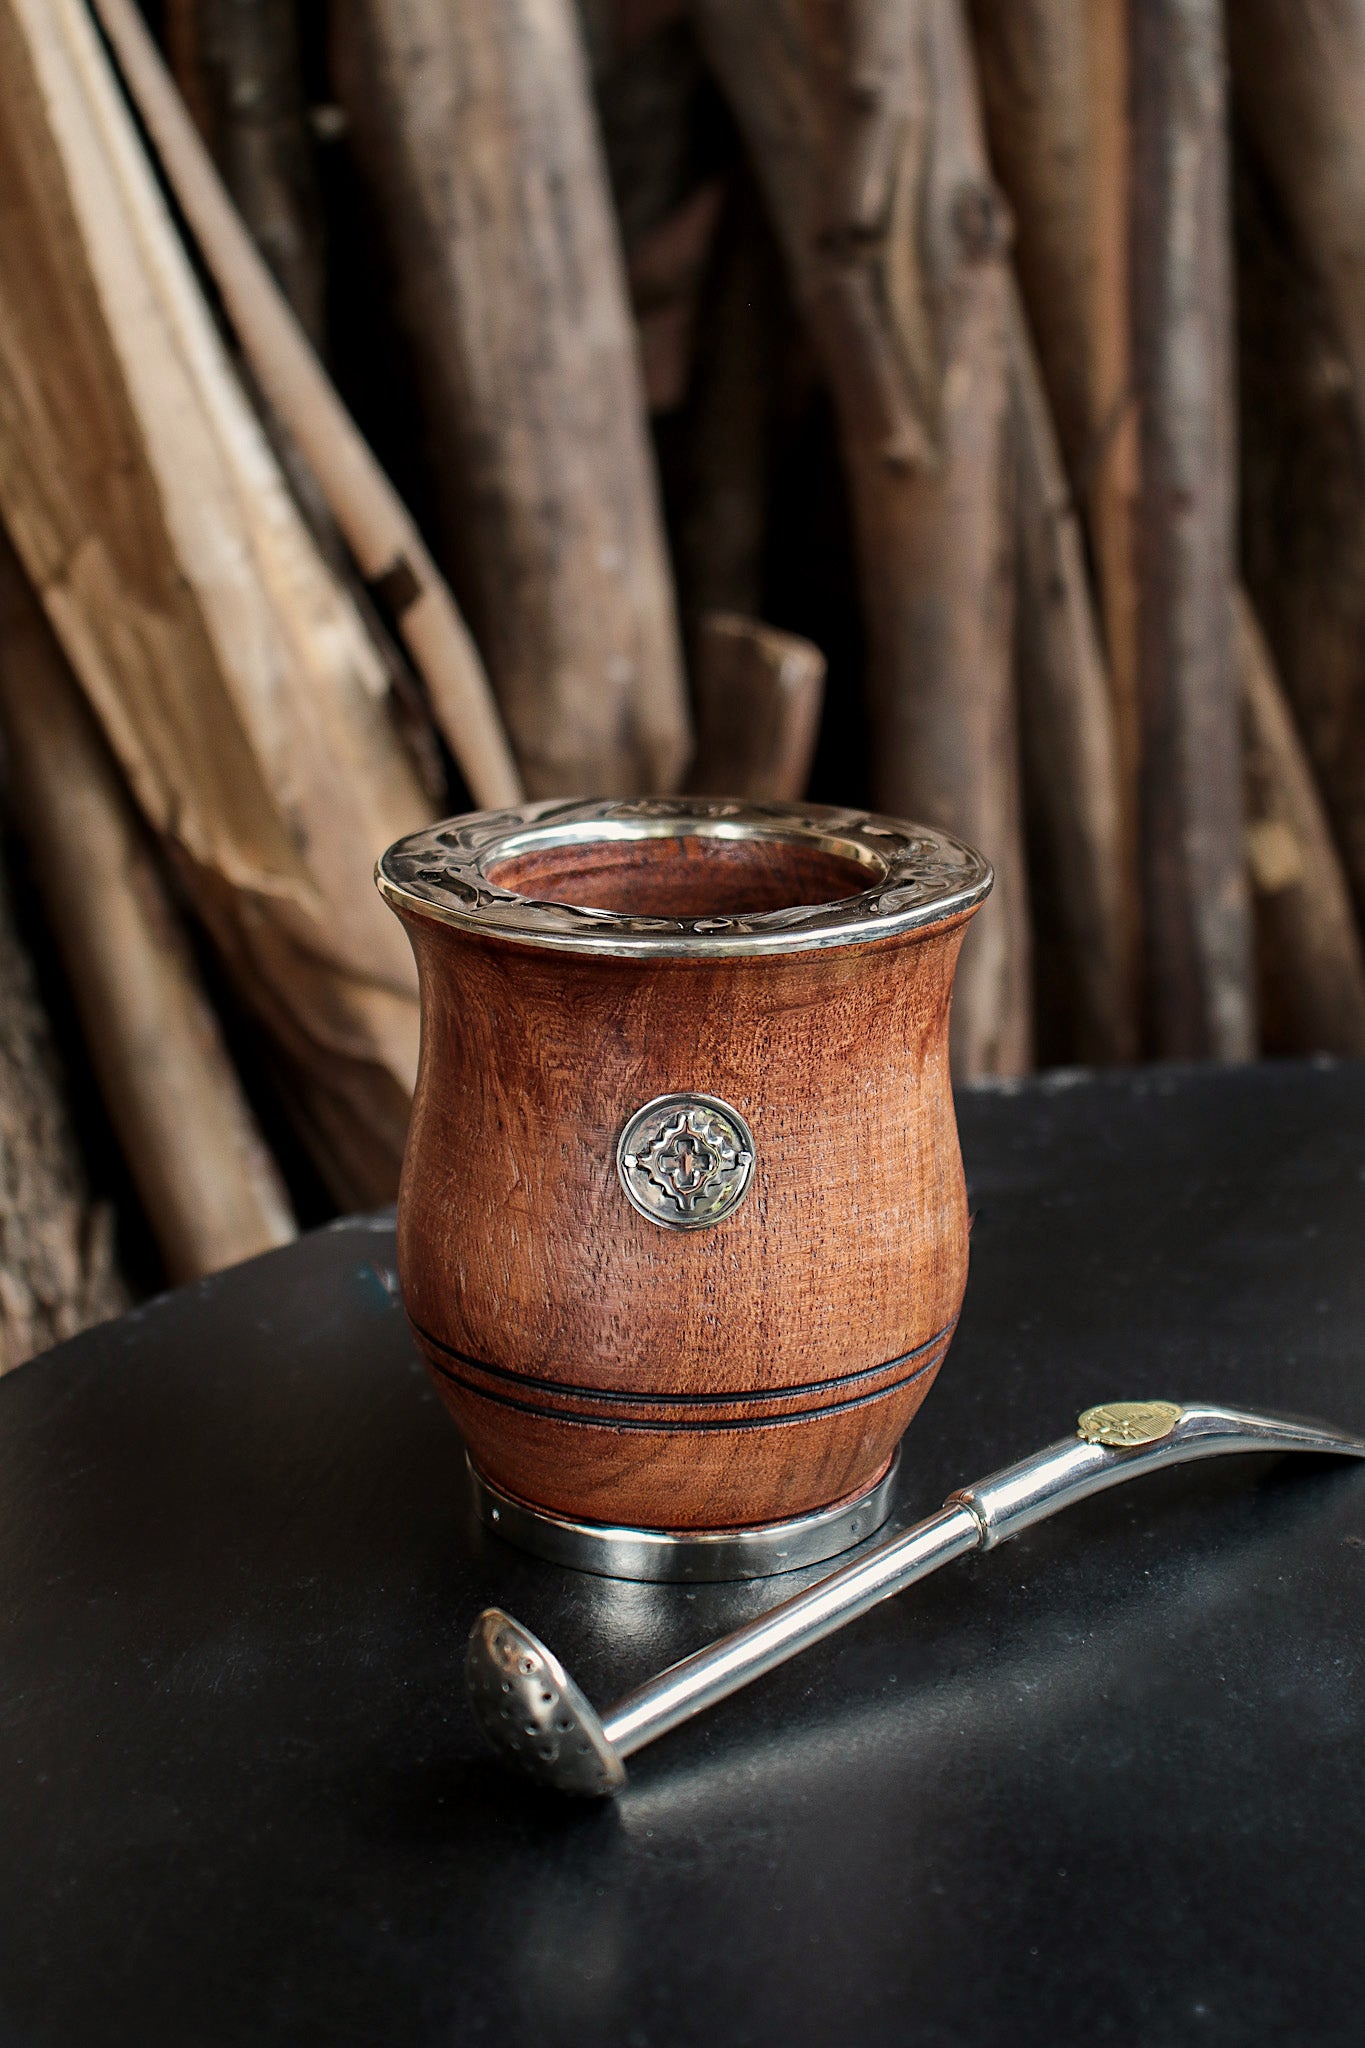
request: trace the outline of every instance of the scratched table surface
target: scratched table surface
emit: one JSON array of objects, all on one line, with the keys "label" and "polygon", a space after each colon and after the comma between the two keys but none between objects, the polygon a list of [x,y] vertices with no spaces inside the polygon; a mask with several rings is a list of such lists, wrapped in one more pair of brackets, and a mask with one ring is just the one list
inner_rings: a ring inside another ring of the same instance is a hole
[{"label": "scratched table surface", "polygon": [[[1365,2038],[1365,1469],[1310,1459],[1239,1458],[1152,1476],[946,1570],[638,1757],[616,1805],[557,1804],[486,1759],[461,1695],[461,1646],[478,1609],[501,1602],[547,1638],[600,1702],[802,1582],[657,1589],[580,1576],[522,1557],[474,1525],[457,1438],[419,1371],[395,1295],[391,1220],[354,1220],[145,1307],[0,1381],[0,2039],[9,2044],[524,2044],[680,2048],[813,2044],[1352,2043]],[[1107,1397],[1165,1395],[1294,1409],[1365,1428],[1365,1067],[1325,1065],[1050,1080],[963,1097],[960,1113],[975,1222],[967,1308],[947,1366],[906,1444],[902,1513],[929,1512],[950,1488],[1067,1432],[1078,1408]]]}]

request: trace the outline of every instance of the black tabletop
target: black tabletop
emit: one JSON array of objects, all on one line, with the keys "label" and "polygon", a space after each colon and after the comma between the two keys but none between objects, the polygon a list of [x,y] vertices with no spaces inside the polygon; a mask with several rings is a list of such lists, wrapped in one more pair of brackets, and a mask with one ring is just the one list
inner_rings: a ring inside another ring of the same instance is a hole
[{"label": "black tabletop", "polygon": [[[1235,1458],[1151,1477],[946,1570],[638,1757],[619,1803],[575,1806],[521,1785],[484,1754],[460,1692],[462,1642],[479,1607],[500,1602],[549,1640],[599,1703],[803,1581],[655,1589],[579,1576],[521,1557],[473,1524],[457,1436],[424,1383],[396,1302],[391,1221],[356,1220],[147,1306],[0,1381],[0,2039],[17,2044],[521,2043],[673,2048],[816,2044],[1353,2043],[1365,2036],[1364,1471],[1313,1459]],[[1048,1080],[966,1096],[960,1106],[975,1222],[967,1310],[941,1378],[906,1442],[903,1511],[926,1513],[953,1487],[1067,1432],[1079,1407],[1106,1398],[1165,1395],[1281,1407],[1365,1427],[1365,1067],[1321,1066]]]}]

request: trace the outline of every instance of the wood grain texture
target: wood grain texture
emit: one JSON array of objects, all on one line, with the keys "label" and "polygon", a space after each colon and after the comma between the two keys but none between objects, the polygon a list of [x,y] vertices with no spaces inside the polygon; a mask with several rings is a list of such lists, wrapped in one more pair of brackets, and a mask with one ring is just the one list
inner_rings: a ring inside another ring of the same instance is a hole
[{"label": "wood grain texture", "polygon": [[7,540],[0,533],[0,722],[10,795],[107,1110],[172,1282],[187,1281],[290,1240],[296,1232],[287,1192],[243,1090],[194,959],[191,944],[154,858],[152,843]]},{"label": "wood grain texture", "polygon": [[129,1305],[129,1296],[117,1263],[112,1205],[92,1199],[37,978],[12,914],[8,874],[0,857],[0,1375],[94,1323],[118,1314]]},{"label": "wood grain texture", "polygon": [[427,690],[432,712],[476,801],[489,805],[517,800],[522,788],[480,659],[467,627],[414,521],[336,392],[297,317],[239,216],[169,75],[134,0],[96,0],[97,13],[186,222],[191,228],[264,398],[291,449],[291,476],[308,471],[306,501],[321,495],[361,574],[375,587],[389,586],[397,629]]},{"label": "wood grain texture", "polygon": [[434,461],[449,492],[447,530],[452,552],[468,561],[477,633],[531,794],[620,793],[674,788],[686,765],[691,737],[672,592],[623,267],[571,0],[520,0],[498,7],[449,7],[436,0],[368,0],[336,13],[343,84],[359,156],[383,209],[426,392]]},{"label": "wood grain texture", "polygon": [[[961,1303],[967,1268],[967,1213],[946,1054],[950,989],[965,917],[892,941],[758,958],[632,962],[519,946],[407,916],[423,989],[423,1050],[399,1208],[399,1260],[405,1303],[434,1380],[485,1473],[521,1498],[576,1516],[655,1527],[720,1527],[776,1519],[832,1502],[873,1483],[933,1381]],[[615,1147],[625,1120],[654,1096],[683,1089],[718,1096],[745,1116],[755,1139],[755,1177],[741,1206],[714,1227],[683,1233],[664,1229],[633,1210],[616,1176]]]},{"label": "wood grain texture", "polygon": [[1255,1046],[1251,927],[1242,830],[1239,707],[1234,640],[1236,462],[1226,98],[1220,9],[1210,0],[1152,0],[1132,15],[1132,308],[1140,451],[1138,680],[1143,752],[1141,783],[1143,930],[1151,1047],[1159,1056],[1248,1058]]},{"label": "wood grain texture", "polygon": [[1239,0],[1228,11],[1228,37],[1238,110],[1298,242],[1328,299],[1351,372],[1350,389],[1358,423],[1365,433],[1365,134],[1362,130],[1361,96],[1365,86],[1365,6],[1358,0]]},{"label": "wood grain texture", "polygon": [[1017,619],[1021,728],[1038,828],[1050,865],[1051,891],[1071,992],[1076,1055],[1086,1063],[1130,1059],[1137,1055],[1137,990],[1128,914],[1118,726],[1086,570],[1085,546],[1022,305],[1012,291],[1012,362],[1016,436],[1019,585]]},{"label": "wood grain texture", "polygon": [[[1134,863],[1138,745],[1135,670],[1134,502],[1137,490],[1136,415],[1132,404],[1128,209],[1131,147],[1128,101],[1128,0],[972,0],[990,152],[1013,213],[1017,272],[1070,482],[1089,525],[1121,751],[1129,864]],[[1136,878],[1132,878],[1130,912],[1136,929]]]},{"label": "wood grain texture", "polygon": [[1353,913],[1348,880],[1306,753],[1259,622],[1244,590],[1237,597],[1237,640],[1242,697],[1248,857],[1256,919],[1261,1018],[1266,1051],[1297,1053],[1321,1052],[1356,1058],[1365,1053],[1365,954]]},{"label": "wood grain texture", "polygon": [[300,13],[291,0],[198,0],[198,5],[172,5],[166,12],[166,40],[174,72],[248,229],[310,339],[321,352],[325,335],[324,223],[320,187],[308,130]]},{"label": "wood grain texture", "polygon": [[958,1078],[1024,1069],[1031,1061],[1029,913],[1022,836],[1013,669],[1013,473],[1010,442],[1008,213],[991,178],[959,0],[896,1],[881,8],[806,8],[796,0],[694,0],[704,46],[743,132],[834,401],[853,509],[867,639],[874,800],[889,814],[924,817],[984,848],[997,871],[996,901],[966,945],[953,1026]]},{"label": "wood grain texture", "polygon": [[[1023,371],[1014,349],[1016,413],[1019,431],[1019,638],[1030,799],[1048,816],[1051,891],[1057,897],[1065,976],[1076,988],[1077,1032],[1064,1056],[1086,1060],[1133,1057],[1136,1048],[1138,935],[1136,621],[1134,512],[1137,490],[1136,414],[1132,399],[1128,204],[1129,164],[1127,0],[975,0],[972,10],[991,158],[1012,210],[1022,321],[1037,361]],[[1088,769],[1072,789],[1035,745],[1040,681],[1059,707],[1073,694],[1072,722],[1090,729]],[[1113,736],[1102,743],[1113,759],[1102,766],[1094,756],[1096,680],[1111,695]],[[1073,503],[1064,506],[1056,491],[1049,411]],[[1094,572],[1096,621],[1085,590]],[[1119,837],[1115,843],[1110,813],[1117,801]],[[1039,516],[1043,495],[1056,510]]]},{"label": "wood grain texture", "polygon": [[385,1198],[396,1182],[416,1051],[417,1002],[410,958],[369,888],[370,862],[386,843],[423,820],[428,804],[390,718],[384,672],[362,622],[310,540],[231,367],[88,12],[74,0],[0,0],[0,504],[12,541],[127,782],[243,997],[285,1054],[298,1121],[332,1190],[350,1204]]},{"label": "wood grain texture", "polygon": [[[1257,151],[1241,151],[1237,182],[1243,557],[1247,582],[1346,864],[1358,916],[1365,908],[1365,440],[1357,371],[1336,294],[1322,281],[1316,250],[1301,239],[1287,194],[1267,169],[1255,106],[1238,104]],[[1263,11],[1251,6],[1245,20],[1230,24],[1235,89],[1247,101],[1247,57],[1256,53],[1253,30]],[[1317,145],[1311,128],[1302,134],[1297,175],[1306,183],[1316,174]],[[1320,73],[1320,89],[1335,100],[1338,88]],[[1282,61],[1269,44],[1261,63]],[[1286,80],[1286,111],[1292,103],[1294,83]],[[1339,45],[1330,61],[1346,61]]]},{"label": "wood grain texture", "polygon": [[992,162],[1013,210],[1016,271],[1048,382],[1049,394],[1068,474],[1076,478],[1093,463],[1095,426],[1088,345],[1094,267],[1092,106],[1088,32],[1095,0],[1014,0],[1004,7],[987,0],[969,0]]},{"label": "wood grain texture", "polygon": [[742,796],[757,801],[795,801],[805,794],[818,736],[826,670],[825,655],[808,639],[739,614],[721,611],[703,614],[697,632],[695,686],[698,745],[688,784],[696,792]]},{"label": "wood grain texture", "polygon": [[718,232],[711,273],[701,307],[685,422],[685,490],[676,529],[676,561],[684,631],[695,675],[700,621],[714,611],[759,618],[763,611],[773,468],[785,392],[793,381],[792,356],[803,340],[792,314],[779,251],[759,193],[746,169],[735,177]]}]

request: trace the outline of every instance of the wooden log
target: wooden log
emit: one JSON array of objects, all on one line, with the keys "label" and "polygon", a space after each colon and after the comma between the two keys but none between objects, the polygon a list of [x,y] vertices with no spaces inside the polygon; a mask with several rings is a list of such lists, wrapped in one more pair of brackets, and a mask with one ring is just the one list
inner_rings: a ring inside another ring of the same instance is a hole
[{"label": "wooden log", "polygon": [[973,14],[991,153],[1016,221],[1016,270],[1073,494],[1085,518],[1096,573],[1107,677],[1116,716],[1126,942],[1136,952],[1140,918],[1137,855],[1139,734],[1136,689],[1137,604],[1135,507],[1138,487],[1136,421],[1131,388],[1128,194],[1131,150],[1128,116],[1128,0],[1015,0],[1007,7],[974,0]]},{"label": "wooden log", "polygon": [[127,1306],[129,1297],[116,1265],[113,1212],[108,1202],[93,1203],[32,965],[16,931],[7,875],[0,864],[0,1374]]},{"label": "wooden log", "polygon": [[95,10],[118,55],[122,73],[223,299],[245,354],[266,398],[313,473],[362,574],[381,596],[426,687],[434,716],[478,805],[494,806],[518,801],[522,787],[477,651],[451,595],[410,515],[354,424],[233,207],[132,0],[94,0]]},{"label": "wooden log", "polygon": [[167,10],[166,38],[177,80],[201,127],[239,213],[313,345],[322,354],[325,326],[325,288],[321,199],[306,118],[298,10],[291,0],[183,0]]},{"label": "wooden log", "polygon": [[1351,372],[1327,298],[1258,166],[1244,153],[1238,182],[1240,355],[1242,372],[1243,550],[1246,579],[1350,876],[1358,914],[1365,912],[1365,444],[1359,431]]},{"label": "wooden log", "polygon": [[763,609],[765,552],[769,520],[769,479],[780,377],[774,366],[785,365],[792,323],[778,253],[752,178],[743,171],[732,180],[702,304],[684,431],[682,508],[677,522],[676,545],[679,591],[687,646],[695,670],[701,619],[714,610],[756,617]]},{"label": "wooden log", "polygon": [[1365,143],[1361,113],[1365,82],[1365,5],[1362,0],[1238,0],[1228,11],[1228,36],[1238,108],[1280,203],[1328,299],[1349,364],[1357,419],[1365,435]]},{"label": "wooden log", "polygon": [[797,801],[805,794],[817,740],[826,664],[823,654],[809,640],[732,613],[709,613],[700,621],[695,676],[698,750],[688,784],[693,793],[742,797],[763,802]]},{"label": "wooden log", "polygon": [[1131,301],[1131,207],[1132,139],[1129,112],[1129,0],[1093,0],[1087,16],[1091,120],[1093,261],[1090,342],[1093,453],[1081,488],[1088,510],[1117,726],[1128,875],[1130,943],[1137,947],[1142,912],[1137,866],[1141,724],[1138,697],[1138,503],[1140,488],[1138,417],[1133,385]]},{"label": "wooden log", "polygon": [[396,1184],[416,1054],[416,988],[410,959],[370,884],[374,856],[428,811],[390,723],[383,672],[357,618],[311,543],[228,363],[90,20],[76,0],[0,0],[0,450],[0,513],[141,810],[160,838],[238,987],[282,1047],[291,1075],[290,1101],[339,1200],[382,1201]]},{"label": "wooden log", "polygon": [[794,0],[758,0],[746,7],[696,0],[705,45],[746,137],[836,404],[853,502],[869,644],[874,791],[881,808],[947,826],[986,850],[998,868],[997,899],[964,948],[953,1019],[955,1069],[960,1077],[1021,1069],[1030,1059],[1029,939],[1012,670],[1012,463],[1009,442],[1007,217],[988,172],[968,46],[957,0],[887,0],[820,22]]},{"label": "wooden log", "polygon": [[1233,627],[1235,464],[1226,106],[1219,6],[1212,0],[1153,0],[1133,11],[1132,73],[1134,120],[1132,267],[1135,378],[1140,410],[1139,690],[1143,732],[1142,859],[1147,996],[1153,1049],[1163,1056],[1249,1058],[1255,1045],[1250,923],[1242,832],[1240,739]]},{"label": "wooden log", "polygon": [[629,256],[627,274],[630,297],[637,324],[645,401],[651,414],[675,411],[686,397],[692,371],[701,290],[724,197],[721,180],[708,180],[651,232],[643,236]]},{"label": "wooden log", "polygon": [[72,991],[108,1113],[172,1283],[190,1280],[289,1240],[295,1229],[288,1196],[245,1097],[144,832],[87,707],[7,542],[0,535],[0,722],[11,791],[55,944]]},{"label": "wooden log", "polygon": [[[1359,131],[1360,93],[1365,87],[1365,9],[1355,0],[1310,7],[1296,0],[1275,8],[1250,0],[1229,15],[1229,39],[1238,109],[1269,194],[1250,176],[1242,178],[1243,231],[1248,261],[1246,361],[1256,408],[1247,418],[1256,499],[1248,525],[1248,566],[1260,610],[1347,862],[1358,908],[1365,908],[1365,600],[1365,229],[1365,151]],[[1355,446],[1348,445],[1342,420],[1350,407]]]},{"label": "wooden log", "polygon": [[1083,539],[1021,301],[1013,295],[1011,332],[1018,477],[1020,688],[1028,780],[1048,850],[1048,876],[1062,934],[1075,1040],[1071,1056],[1090,1063],[1130,1060],[1138,1055],[1137,1008],[1127,910],[1117,725],[1086,573]]},{"label": "wooden log", "polygon": [[200,132],[207,139],[212,135],[215,117],[203,62],[204,42],[201,0],[163,0],[160,12],[160,37],[171,71]]},{"label": "wooden log", "polygon": [[1015,227],[1014,260],[1068,473],[1074,479],[1084,474],[1094,457],[1095,426],[1089,341],[1095,267],[1087,0],[1014,0],[1007,6],[972,0],[971,10],[992,163],[1010,203]]},{"label": "wooden log", "polygon": [[647,403],[653,414],[674,410],[685,398],[697,343],[702,294],[735,148],[682,0],[670,12],[579,0],[608,177],[626,261],[630,296],[637,323]]},{"label": "wooden log", "polygon": [[448,494],[448,531],[470,566],[475,626],[531,792],[659,790],[677,785],[691,746],[673,600],[622,263],[571,0],[520,0],[497,8],[449,7],[440,0],[368,0],[337,17],[344,40],[340,67],[359,158],[383,208],[425,384],[433,453]]},{"label": "wooden log", "polygon": [[1322,1052],[1357,1057],[1365,1053],[1365,960],[1345,873],[1308,761],[1261,629],[1245,591],[1237,596],[1237,643],[1244,727],[1248,860],[1254,895],[1268,1049],[1296,1053]]},{"label": "wooden log", "polygon": [[727,151],[724,142],[717,149],[716,91],[705,66],[685,0],[664,6],[621,4],[621,0],[581,0],[578,6],[609,183],[627,254],[669,218],[703,178],[714,174]]},{"label": "wooden log", "polygon": [[[312,138],[307,126],[297,10],[291,0],[168,0],[162,11],[162,36],[171,70],[251,239],[320,358],[326,357],[325,227]],[[254,392],[266,429],[305,518],[332,566],[362,589],[317,481],[278,414],[257,386]]]}]

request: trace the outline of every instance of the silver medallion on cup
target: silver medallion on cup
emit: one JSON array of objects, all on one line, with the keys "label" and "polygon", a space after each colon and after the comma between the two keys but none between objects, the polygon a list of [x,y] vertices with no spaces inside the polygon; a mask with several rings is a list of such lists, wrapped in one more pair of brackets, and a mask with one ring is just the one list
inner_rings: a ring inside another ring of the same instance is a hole
[{"label": "silver medallion on cup", "polygon": [[751,1130],[738,1111],[717,1097],[693,1093],[674,1093],[655,1098],[635,1112],[622,1130],[617,1147],[617,1170],[626,1196],[638,1212],[662,1227],[687,1231],[713,1226],[731,1214],[743,1199],[754,1173],[755,1151]]}]

